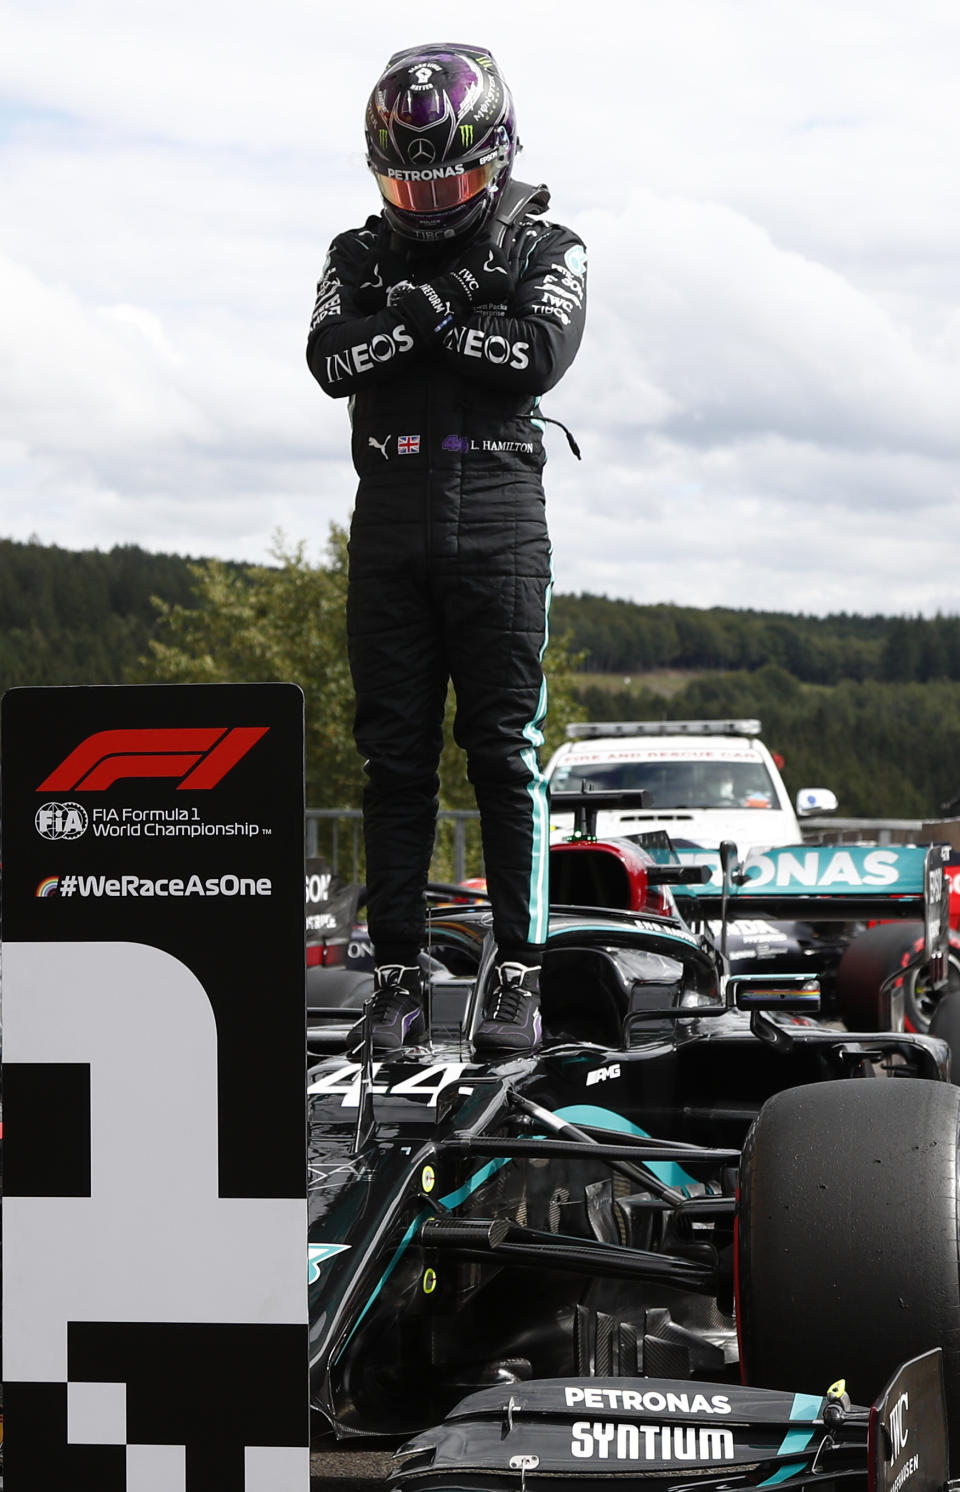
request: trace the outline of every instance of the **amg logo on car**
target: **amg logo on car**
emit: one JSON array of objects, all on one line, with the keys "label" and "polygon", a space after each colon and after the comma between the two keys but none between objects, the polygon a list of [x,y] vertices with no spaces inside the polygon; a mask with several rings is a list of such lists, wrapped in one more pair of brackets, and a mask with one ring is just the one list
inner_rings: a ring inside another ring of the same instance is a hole
[{"label": "amg logo on car", "polygon": [[729,1429],[711,1426],[690,1426],[578,1421],[572,1425],[571,1455],[578,1458],[587,1458],[668,1462],[672,1461],[707,1462],[731,1461],[735,1458],[733,1435]]},{"label": "amg logo on car", "polygon": [[40,784],[36,791],[104,791],[123,778],[179,778],[177,789],[207,790],[217,785],[266,733],[269,727],[206,727],[107,730],[94,733],[77,746]]},{"label": "amg logo on car", "polygon": [[621,1076],[621,1065],[617,1063],[596,1069],[588,1073],[585,1080],[585,1086],[593,1086],[603,1081],[616,1079]]}]

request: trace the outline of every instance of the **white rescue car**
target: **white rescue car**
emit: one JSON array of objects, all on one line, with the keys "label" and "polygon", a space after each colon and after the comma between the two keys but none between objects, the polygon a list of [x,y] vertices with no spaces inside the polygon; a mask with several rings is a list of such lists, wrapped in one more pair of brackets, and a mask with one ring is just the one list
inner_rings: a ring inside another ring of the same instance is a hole
[{"label": "white rescue car", "polygon": [[[716,848],[724,840],[734,840],[742,852],[802,841],[798,818],[835,811],[838,802],[833,792],[823,788],[802,788],[792,805],[774,759],[759,737],[761,724],[755,719],[609,722],[574,723],[566,727],[569,740],[554,753],[545,770],[552,793],[579,791],[583,783],[598,790],[642,789],[646,796],[643,806],[598,812],[596,833],[601,838],[664,830],[674,843]],[[551,839],[563,839],[573,831],[573,814],[551,814]]]}]

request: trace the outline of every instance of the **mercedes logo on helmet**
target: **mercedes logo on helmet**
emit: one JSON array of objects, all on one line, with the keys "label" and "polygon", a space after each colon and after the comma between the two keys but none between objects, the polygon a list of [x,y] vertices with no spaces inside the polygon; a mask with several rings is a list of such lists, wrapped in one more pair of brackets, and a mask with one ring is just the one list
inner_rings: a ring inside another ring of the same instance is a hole
[{"label": "mercedes logo on helmet", "polygon": [[421,138],[413,142],[408,153],[408,157],[412,162],[421,163],[430,163],[434,161],[436,153],[433,145],[430,141]]}]

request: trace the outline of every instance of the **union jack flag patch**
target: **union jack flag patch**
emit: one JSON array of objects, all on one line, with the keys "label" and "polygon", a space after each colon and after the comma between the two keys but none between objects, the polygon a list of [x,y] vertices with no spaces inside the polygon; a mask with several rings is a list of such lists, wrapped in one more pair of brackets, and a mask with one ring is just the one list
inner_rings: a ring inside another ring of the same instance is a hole
[{"label": "union jack flag patch", "polygon": [[419,454],[420,444],[420,434],[415,435],[410,435],[398,436],[397,443],[397,450],[399,455]]}]

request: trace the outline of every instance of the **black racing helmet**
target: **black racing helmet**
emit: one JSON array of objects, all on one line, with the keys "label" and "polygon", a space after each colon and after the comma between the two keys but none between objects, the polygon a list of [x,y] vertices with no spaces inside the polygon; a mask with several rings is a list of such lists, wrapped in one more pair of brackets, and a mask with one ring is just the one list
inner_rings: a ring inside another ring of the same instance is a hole
[{"label": "black racing helmet", "polygon": [[375,86],[367,106],[365,125],[368,165],[376,177],[387,221],[400,236],[428,243],[475,233],[487,220],[510,177],[518,144],[512,96],[490,52],[476,46],[447,43],[411,48],[395,54]]}]

